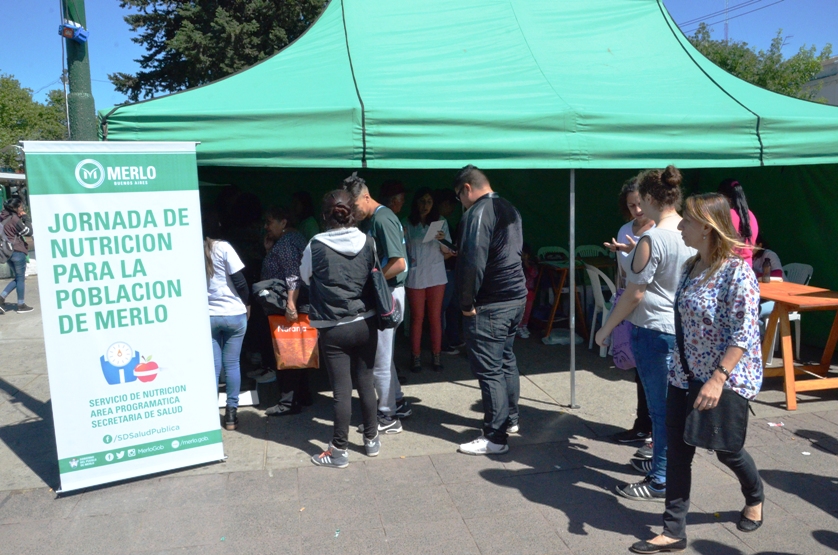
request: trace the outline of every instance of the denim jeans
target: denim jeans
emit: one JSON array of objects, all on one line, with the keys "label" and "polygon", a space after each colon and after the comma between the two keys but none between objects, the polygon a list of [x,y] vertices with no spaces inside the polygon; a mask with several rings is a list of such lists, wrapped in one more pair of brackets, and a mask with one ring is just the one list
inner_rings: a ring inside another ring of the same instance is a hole
[{"label": "denim jeans", "polygon": [[666,424],[666,402],[668,383],[669,364],[672,358],[675,339],[674,335],[655,330],[635,326],[632,331],[631,346],[635,359],[637,371],[643,386],[652,423],[653,454],[651,471],[648,476],[660,485],[666,483],[667,437]]},{"label": "denim jeans", "polygon": [[[397,403],[403,399],[403,394],[398,379],[394,359],[396,328],[387,329],[378,331],[377,348],[373,374],[375,390],[378,397],[378,411],[388,417],[394,417]],[[402,285],[392,289],[392,293],[399,309],[399,313],[404,317],[405,295],[405,289]]]},{"label": "denim jeans", "polygon": [[[667,401],[667,412],[666,421],[669,451],[667,471],[667,489],[665,511],[663,517],[665,535],[671,538],[680,539],[686,538],[686,519],[690,504],[691,476],[691,466],[696,448],[683,442],[683,437],[688,408],[687,391],[669,385]],[[756,506],[764,501],[763,484],[753,460],[744,448],[736,453],[716,452],[717,458],[735,473],[740,483],[740,487],[748,506]]]},{"label": "denim jeans", "polygon": [[210,316],[216,382],[218,386],[222,365],[225,371],[226,381],[227,407],[234,408],[238,407],[239,396],[241,384],[240,357],[243,339],[247,328],[247,319],[246,314],[231,316]]},{"label": "denim jeans", "polygon": [[506,432],[508,425],[518,424],[518,403],[520,391],[520,378],[513,347],[515,336],[525,308],[525,299],[516,301],[477,306],[477,315],[464,318],[465,341],[467,346],[471,370],[480,384],[484,414],[483,431],[486,438],[497,444],[506,444],[508,436]]},{"label": "denim jeans", "polygon": [[25,284],[25,278],[26,262],[27,254],[20,252],[14,252],[7,263],[10,267],[13,279],[5,288],[0,295],[4,300],[13,289],[17,288],[17,304],[24,304]]}]

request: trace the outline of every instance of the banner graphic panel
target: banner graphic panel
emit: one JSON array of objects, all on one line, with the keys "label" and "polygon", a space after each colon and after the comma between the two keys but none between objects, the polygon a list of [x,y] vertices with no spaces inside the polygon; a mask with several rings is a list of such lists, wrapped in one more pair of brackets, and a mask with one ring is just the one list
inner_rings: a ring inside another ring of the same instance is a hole
[{"label": "banner graphic panel", "polygon": [[66,491],[222,459],[223,455],[213,365],[194,143],[166,143],[24,142],[39,272],[38,278],[62,491]]}]

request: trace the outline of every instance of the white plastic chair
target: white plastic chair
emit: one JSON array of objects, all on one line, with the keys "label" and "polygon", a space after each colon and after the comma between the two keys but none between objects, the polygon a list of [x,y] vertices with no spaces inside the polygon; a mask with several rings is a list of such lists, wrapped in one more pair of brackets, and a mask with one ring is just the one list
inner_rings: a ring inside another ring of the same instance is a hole
[{"label": "white plastic chair", "polygon": [[[585,269],[588,274],[592,287],[595,303],[590,332],[589,349],[593,348],[593,342],[596,329],[596,323],[597,315],[601,314],[600,321],[601,319],[600,327],[602,327],[612,308],[612,301],[604,301],[602,281],[607,286],[611,294],[611,300],[616,296],[616,288],[613,282],[599,269],[585,263]],[[606,357],[608,349],[607,347],[600,347],[600,357]]]},{"label": "white plastic chair", "polygon": [[[808,285],[813,273],[813,268],[811,265],[799,263],[790,263],[782,267],[784,275],[784,280],[793,283]],[[801,324],[801,314],[798,312],[789,312],[789,323],[794,323],[795,333],[795,355],[796,359],[800,360]],[[773,364],[773,357],[779,337],[779,324],[772,342],[772,347],[766,364]]]},{"label": "white plastic chair", "polygon": [[790,263],[782,267],[785,281],[804,285],[808,285],[813,273],[813,268],[811,265],[798,263]]},{"label": "white plastic chair", "polygon": [[576,256],[582,258],[589,257],[593,257],[604,256],[608,257],[612,254],[608,250],[601,246],[595,245],[580,245],[575,248]]}]

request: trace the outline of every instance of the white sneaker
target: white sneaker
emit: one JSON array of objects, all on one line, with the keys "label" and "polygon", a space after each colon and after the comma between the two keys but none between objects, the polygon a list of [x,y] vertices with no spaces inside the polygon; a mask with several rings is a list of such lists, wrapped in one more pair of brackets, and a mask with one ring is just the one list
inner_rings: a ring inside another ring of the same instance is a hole
[{"label": "white sneaker", "polygon": [[517,434],[519,431],[519,425],[517,424],[513,424],[515,425],[508,426],[507,431],[508,434]]},{"label": "white sneaker", "polygon": [[530,338],[530,332],[526,327],[522,327],[517,330],[517,334],[519,338],[526,339]]},{"label": "white sneaker", "polygon": [[473,441],[459,446],[458,450],[462,453],[472,455],[496,455],[506,453],[509,449],[508,445],[503,445],[494,443],[483,436],[481,436]]}]

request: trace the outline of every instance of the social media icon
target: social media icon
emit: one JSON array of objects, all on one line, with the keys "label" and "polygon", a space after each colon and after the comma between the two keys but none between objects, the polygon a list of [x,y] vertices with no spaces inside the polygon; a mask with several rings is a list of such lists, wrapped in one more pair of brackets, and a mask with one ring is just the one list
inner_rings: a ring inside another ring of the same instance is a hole
[{"label": "social media icon", "polygon": [[176,449],[178,448],[180,444],[178,440],[173,440],[171,444],[172,448]]},{"label": "social media icon", "polygon": [[128,449],[127,454],[128,457],[132,457],[136,456],[136,450],[134,449]]},{"label": "social media icon", "polygon": [[112,443],[113,439],[114,438],[110,435],[106,435],[103,437],[103,441],[105,444],[109,444]]},{"label": "social media icon", "polygon": [[116,453],[116,455],[117,459],[121,459],[124,457],[125,453],[124,451],[120,451]]},{"label": "social media icon", "polygon": [[107,453],[105,456],[105,460],[108,462],[110,462],[114,460],[114,454],[112,453]]}]

